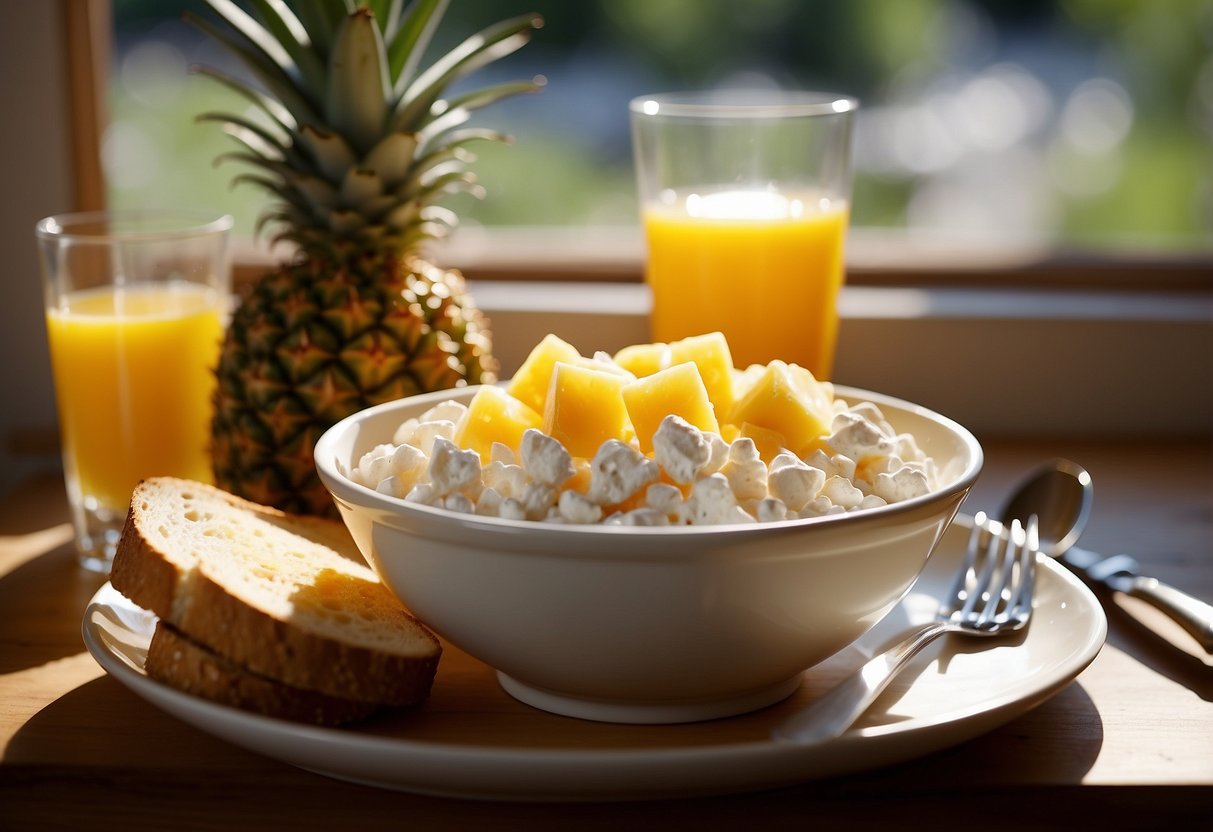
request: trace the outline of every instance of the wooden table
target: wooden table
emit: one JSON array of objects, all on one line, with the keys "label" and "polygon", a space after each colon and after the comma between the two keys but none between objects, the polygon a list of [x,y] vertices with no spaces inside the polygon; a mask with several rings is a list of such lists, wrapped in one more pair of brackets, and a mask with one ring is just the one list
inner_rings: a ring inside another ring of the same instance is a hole
[{"label": "wooden table", "polygon": [[[51,476],[28,483],[0,505],[0,829],[258,829],[457,828],[551,829],[644,828],[939,828],[953,812],[983,829],[1213,829],[1213,662],[1184,633],[1130,600],[1101,594],[1109,619],[1108,643],[1088,669],[1054,698],[996,731],[948,750],[878,771],[755,794],[617,804],[513,804],[451,800],[378,790],[327,779],[228,745],[155,709],[105,674],[81,645],[80,626],[84,606],[103,580],[76,568],[60,478]],[[996,510],[1010,483],[1035,464],[1054,455],[1066,455],[1089,468],[1097,485],[1096,506],[1082,544],[1103,553],[1130,552],[1156,577],[1213,601],[1213,442],[1201,440],[1152,443],[1046,441],[986,442],[987,464],[968,506]]]}]

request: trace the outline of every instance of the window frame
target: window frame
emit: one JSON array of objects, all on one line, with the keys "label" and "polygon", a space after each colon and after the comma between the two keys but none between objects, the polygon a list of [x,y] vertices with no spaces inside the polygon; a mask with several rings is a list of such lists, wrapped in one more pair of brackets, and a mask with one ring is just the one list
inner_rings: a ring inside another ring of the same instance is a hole
[{"label": "window frame", "polygon": [[106,88],[111,57],[112,25],[112,0],[60,0],[67,65],[71,159],[73,170],[74,201],[76,210],[83,211],[101,210],[106,204],[104,175],[101,157],[101,142],[106,121]]},{"label": "window frame", "polygon": [[[996,246],[986,241],[967,244],[939,237],[926,238],[915,232],[853,228],[847,248],[847,285],[861,286],[1031,287],[1065,289],[1187,291],[1213,290],[1213,240],[1206,250],[1162,251],[1146,249],[1066,248],[1007,243]],[[600,228],[502,228],[457,232],[454,241],[443,248],[443,255],[473,280],[501,280],[642,282],[643,254],[638,229]],[[100,146],[105,120],[105,86],[109,71],[112,18],[112,0],[60,0],[64,11],[69,76],[77,206],[82,210],[101,208],[106,202]],[[270,251],[262,241],[239,240],[235,252],[235,282],[240,287],[289,251]]]},{"label": "window frame", "polygon": [[[1213,249],[1178,253],[1131,249],[1075,250],[1008,243],[998,246],[859,228],[849,235],[841,349],[848,347],[848,381],[940,408],[979,431],[1013,434],[1135,435],[1145,427],[1169,435],[1211,435],[1213,426]],[[548,331],[564,334],[584,349],[610,349],[645,336],[646,321],[640,229],[472,229],[464,229],[437,251],[436,262],[462,270],[495,322],[498,352],[507,375],[530,345]],[[60,0],[65,13],[78,203],[83,208],[105,204],[100,151],[112,21],[110,0]],[[1063,419],[1052,415],[1057,409],[1026,407],[1010,386],[999,396],[972,394],[973,385],[992,369],[1031,381],[1053,399],[1067,399]],[[234,287],[238,293],[290,252],[250,240],[237,240],[234,255]],[[1006,361],[1018,344],[1036,346],[1030,367]],[[1152,398],[1121,387],[1127,377],[1150,387]],[[606,296],[609,309],[594,305]]]}]

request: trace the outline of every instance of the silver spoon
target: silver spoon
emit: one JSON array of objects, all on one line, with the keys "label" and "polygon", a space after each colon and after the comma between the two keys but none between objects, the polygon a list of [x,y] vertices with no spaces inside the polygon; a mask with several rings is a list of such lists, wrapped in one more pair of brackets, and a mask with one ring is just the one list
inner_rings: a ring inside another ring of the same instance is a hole
[{"label": "silver spoon", "polygon": [[1088,472],[1077,464],[1065,459],[1057,459],[1043,465],[1030,475],[1008,501],[1000,514],[1004,521],[1038,515],[1040,551],[1059,560],[1086,578],[1150,604],[1171,618],[1195,638],[1207,653],[1213,653],[1213,606],[1152,578],[1141,575],[1136,561],[1128,555],[1105,557],[1074,546],[1088,519],[1093,496],[1093,481]]},{"label": "silver spoon", "polygon": [[1054,558],[1060,557],[1076,544],[1088,521],[1093,501],[1093,481],[1088,472],[1076,463],[1058,458],[1044,464],[1027,476],[1008,500],[999,516],[1005,522],[1014,519],[1023,519],[1033,514],[1037,515],[1039,527],[1039,551]]}]

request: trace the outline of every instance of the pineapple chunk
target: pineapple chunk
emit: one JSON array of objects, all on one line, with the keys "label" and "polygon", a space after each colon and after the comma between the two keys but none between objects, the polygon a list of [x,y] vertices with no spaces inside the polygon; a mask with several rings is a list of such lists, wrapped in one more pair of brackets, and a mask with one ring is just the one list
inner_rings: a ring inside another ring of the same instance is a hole
[{"label": "pineapple chunk", "polygon": [[653,448],[653,437],[664,418],[671,414],[679,416],[701,430],[718,433],[719,427],[705,384],[695,363],[685,362],[657,372],[626,385],[622,390],[623,401],[642,451],[651,452]]},{"label": "pineapple chunk", "polygon": [[696,365],[711,402],[719,419],[724,419],[729,415],[734,403],[733,373],[734,369],[730,349],[723,333],[716,332],[684,338],[669,345],[670,364],[674,365],[689,361]]},{"label": "pineapple chunk", "polygon": [[502,442],[518,455],[523,433],[529,428],[542,429],[543,418],[540,414],[523,402],[498,387],[489,385],[478,390],[457,426],[453,441],[462,448],[475,450],[486,463],[489,459],[493,442]]},{"label": "pineapple chunk", "polygon": [[788,372],[799,390],[807,397],[816,411],[825,414],[833,413],[834,389],[830,382],[816,380],[812,373],[808,369],[793,363],[788,365]]},{"label": "pineapple chunk", "polygon": [[735,401],[740,401],[767,370],[765,364],[751,364],[743,370],[733,370],[732,379]]},{"label": "pineapple chunk", "polygon": [[789,373],[798,389],[809,403],[810,410],[816,414],[824,428],[818,436],[814,437],[805,445],[798,449],[799,456],[804,457],[823,445],[825,437],[830,433],[835,411],[834,385],[829,382],[818,381],[808,369],[793,363],[788,365]]},{"label": "pineapple chunk", "polygon": [[629,381],[635,380],[636,376],[626,368],[619,365],[610,358],[594,358],[578,356],[573,360],[565,362],[587,369],[623,376]]},{"label": "pineapple chunk", "polygon": [[821,436],[828,433],[832,417],[832,388],[825,387],[816,382],[807,370],[777,360],[769,363],[763,373],[734,407],[731,419],[735,424],[746,424],[778,432],[785,438],[788,449],[799,455]]},{"label": "pineapple chunk", "polygon": [[548,334],[534,347],[513,378],[506,391],[538,413],[544,413],[546,397],[550,386],[554,366],[557,362],[574,363],[582,358],[576,348],[553,334]]},{"label": "pineapple chunk", "polygon": [[632,373],[637,377],[646,377],[671,365],[668,345],[664,343],[651,343],[627,346],[618,351],[613,357],[616,364]]},{"label": "pineapple chunk", "polygon": [[786,448],[787,442],[782,433],[746,422],[739,427],[739,436],[749,438],[753,441],[762,460],[769,465],[772,460]]},{"label": "pineapple chunk", "polygon": [[609,439],[625,439],[631,429],[621,393],[623,387],[629,383],[629,376],[621,374],[593,369],[577,364],[557,362],[554,367],[546,400],[542,430],[562,443],[574,457],[592,458],[602,443]]}]

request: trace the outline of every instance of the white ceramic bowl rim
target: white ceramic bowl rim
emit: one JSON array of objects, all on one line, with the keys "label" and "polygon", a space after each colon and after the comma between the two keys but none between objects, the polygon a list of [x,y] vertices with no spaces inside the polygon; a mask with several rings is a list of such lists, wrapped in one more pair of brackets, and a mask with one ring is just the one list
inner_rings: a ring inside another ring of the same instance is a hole
[{"label": "white ceramic bowl rim", "polygon": [[941,425],[959,439],[968,452],[968,464],[945,485],[924,495],[874,508],[840,514],[747,524],[643,526],[554,523],[459,513],[386,495],[355,482],[339,469],[333,447],[351,424],[381,412],[400,408],[406,402],[420,404],[445,400],[453,395],[473,391],[473,386],[416,395],[367,408],[336,423],[321,436],[314,449],[315,464],[331,491],[335,483],[356,497],[357,504],[389,512],[412,511],[438,518],[457,519],[461,527],[539,535],[604,534],[639,537],[720,534],[759,536],[778,533],[793,528],[885,518],[914,510],[943,496],[970,488],[982,469],[983,451],[976,437],[958,422],[922,406],[887,395],[835,384],[835,396],[852,404],[864,401],[900,409]]}]

